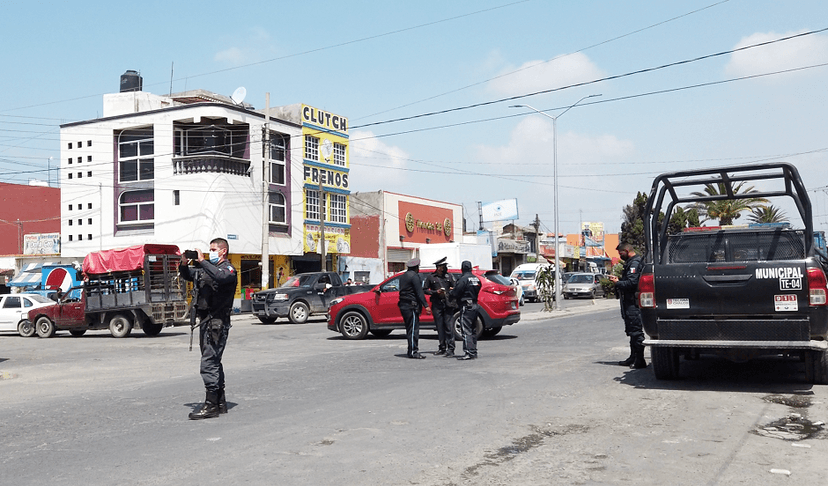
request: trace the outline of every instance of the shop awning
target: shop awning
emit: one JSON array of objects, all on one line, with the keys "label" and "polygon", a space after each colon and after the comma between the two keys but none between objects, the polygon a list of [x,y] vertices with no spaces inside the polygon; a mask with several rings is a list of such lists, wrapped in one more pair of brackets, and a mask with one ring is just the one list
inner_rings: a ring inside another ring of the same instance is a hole
[{"label": "shop awning", "polygon": [[56,265],[59,263],[47,262],[39,262],[35,263],[29,263],[25,264],[20,273],[9,282],[7,286],[16,287],[36,287],[40,285],[42,281],[42,274],[41,270],[44,265]]}]

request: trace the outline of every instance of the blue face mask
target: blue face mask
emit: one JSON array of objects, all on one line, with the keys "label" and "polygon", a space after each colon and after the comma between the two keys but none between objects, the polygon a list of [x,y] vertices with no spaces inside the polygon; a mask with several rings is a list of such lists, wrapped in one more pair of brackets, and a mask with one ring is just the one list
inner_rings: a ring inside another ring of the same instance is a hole
[{"label": "blue face mask", "polygon": [[209,261],[214,264],[218,263],[219,261],[219,253],[220,252],[211,250],[209,253]]}]

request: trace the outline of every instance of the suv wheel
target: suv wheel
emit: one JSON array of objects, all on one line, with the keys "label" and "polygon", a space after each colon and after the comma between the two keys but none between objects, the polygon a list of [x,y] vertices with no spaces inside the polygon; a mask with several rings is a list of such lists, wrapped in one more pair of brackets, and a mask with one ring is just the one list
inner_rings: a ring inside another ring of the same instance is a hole
[{"label": "suv wheel", "polygon": [[369,327],[367,321],[363,315],[356,311],[349,311],[344,314],[340,322],[340,332],[346,339],[355,340],[360,340],[365,338],[369,330]]},{"label": "suv wheel", "polygon": [[828,352],[811,350],[812,351],[806,351],[805,359],[806,377],[808,382],[815,384],[828,384]]},{"label": "suv wheel", "polygon": [[[460,314],[459,312],[454,315],[453,320],[454,325],[453,326],[455,340],[460,340],[461,342],[463,338],[460,320]],[[475,334],[477,339],[479,340],[484,331],[482,319],[478,316],[475,322]]]}]

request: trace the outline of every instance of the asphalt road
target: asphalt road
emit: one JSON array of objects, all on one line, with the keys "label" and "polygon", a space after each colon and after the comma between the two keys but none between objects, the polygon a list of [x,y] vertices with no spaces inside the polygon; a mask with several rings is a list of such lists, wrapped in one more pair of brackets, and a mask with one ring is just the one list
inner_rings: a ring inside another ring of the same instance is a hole
[{"label": "asphalt road", "polygon": [[[523,307],[524,320],[479,344],[480,360],[465,362],[431,356],[424,360],[406,360],[404,333],[396,331],[386,338],[350,342],[327,330],[322,319],[299,325],[261,325],[249,317],[235,317],[225,358],[229,413],[217,419],[190,422],[186,416],[203,398],[196,351],[188,352],[189,333],[180,328],[164,330],[160,336],[116,339],[101,331],[74,338],[64,332],[51,339],[0,336],[0,485],[204,485],[227,484],[343,485],[688,484],[824,484],[827,440],[820,422],[828,419],[827,387],[805,384],[802,362],[772,358],[739,365],[710,358],[682,364],[682,379],[672,382],[656,381],[650,368],[633,371],[615,364],[629,354],[616,301],[564,301],[565,310],[554,318],[538,311],[539,303]],[[421,340],[422,352],[437,350],[436,333],[424,330]]]}]

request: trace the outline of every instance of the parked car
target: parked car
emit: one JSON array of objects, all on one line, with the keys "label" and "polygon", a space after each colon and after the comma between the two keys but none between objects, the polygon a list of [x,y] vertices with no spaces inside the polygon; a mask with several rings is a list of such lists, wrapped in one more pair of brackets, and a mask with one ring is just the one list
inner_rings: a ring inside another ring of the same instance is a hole
[{"label": "parked car", "polygon": [[[399,295],[399,280],[402,272],[387,279],[364,293],[343,296],[332,301],[328,313],[328,330],[339,332],[347,339],[364,339],[369,332],[379,337],[387,336],[395,329],[404,329],[404,324],[398,307]],[[481,288],[478,298],[480,313],[476,326],[477,336],[491,337],[500,332],[503,326],[514,324],[520,320],[520,312],[515,288],[511,286],[510,280],[494,271],[472,270],[480,278]],[[435,329],[432,315],[424,311],[420,317],[420,329]],[[461,339],[458,320],[459,312],[454,315],[454,331],[456,339]],[[424,280],[434,269],[420,269],[420,277]],[[452,269],[448,271],[459,277],[459,270]]]},{"label": "parked car", "polygon": [[29,310],[51,305],[55,303],[54,301],[38,294],[8,294],[6,295],[0,295],[0,331],[5,332],[16,332],[24,337],[32,337],[35,333],[35,328],[33,323],[29,321],[27,315]]},{"label": "parked car", "polygon": [[597,296],[604,296],[604,291],[600,282],[601,278],[601,274],[591,273],[572,273],[562,288],[562,291],[565,299],[581,297],[595,298]]},{"label": "parked car", "polygon": [[518,300],[520,307],[525,305],[523,288],[520,282],[517,278],[510,277],[510,282],[513,287],[515,287]]}]

